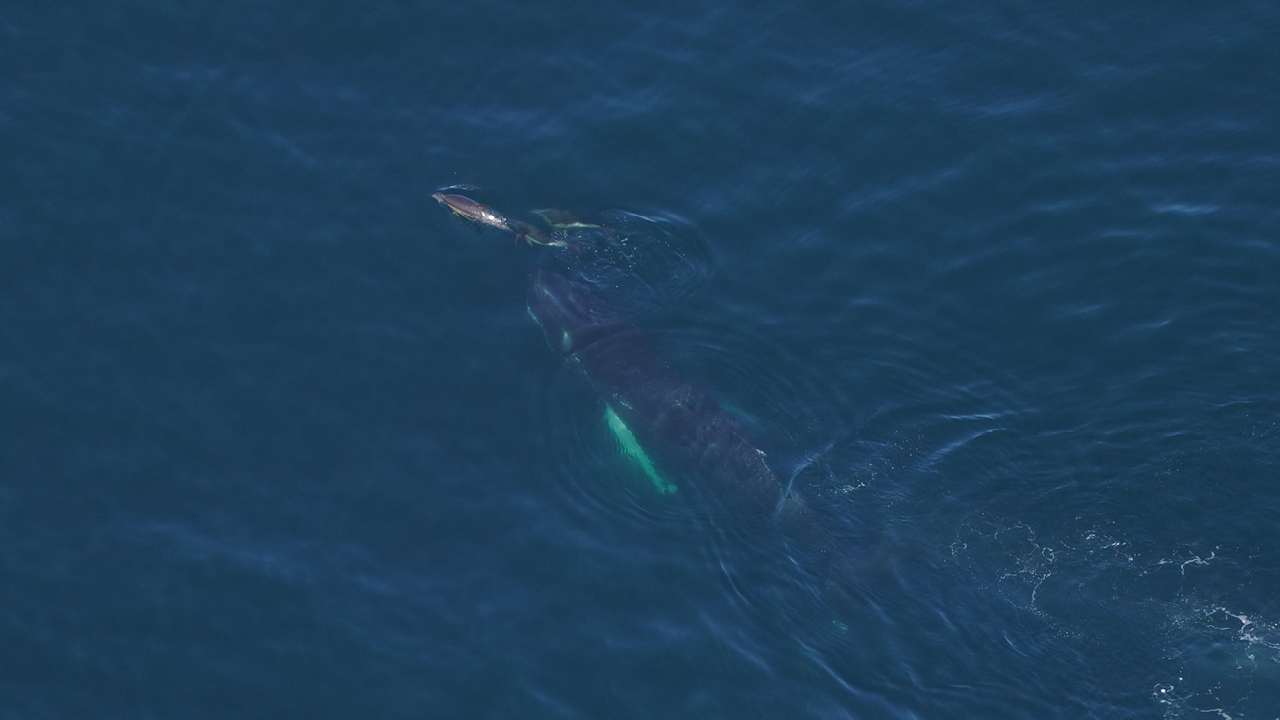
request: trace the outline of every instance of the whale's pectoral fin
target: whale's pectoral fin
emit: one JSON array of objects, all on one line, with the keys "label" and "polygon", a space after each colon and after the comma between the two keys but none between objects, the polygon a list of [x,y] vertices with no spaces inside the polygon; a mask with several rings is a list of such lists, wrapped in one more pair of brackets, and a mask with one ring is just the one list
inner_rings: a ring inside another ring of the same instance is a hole
[{"label": "whale's pectoral fin", "polygon": [[658,472],[651,459],[639,444],[634,435],[611,405],[607,405],[605,414],[607,425],[618,441],[624,454],[639,466],[651,481],[655,489],[661,494],[671,494],[677,492],[677,487],[662,477]]}]

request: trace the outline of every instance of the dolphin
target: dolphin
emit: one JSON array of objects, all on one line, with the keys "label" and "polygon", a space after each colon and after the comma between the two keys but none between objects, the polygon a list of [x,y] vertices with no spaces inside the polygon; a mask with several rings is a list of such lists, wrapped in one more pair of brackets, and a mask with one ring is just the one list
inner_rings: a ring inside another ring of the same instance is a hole
[{"label": "dolphin", "polygon": [[529,223],[510,219],[486,205],[481,204],[467,197],[455,194],[435,193],[431,197],[463,217],[482,225],[486,225],[514,233],[517,245],[522,238],[531,243],[561,247],[567,247],[568,243],[552,237]]}]

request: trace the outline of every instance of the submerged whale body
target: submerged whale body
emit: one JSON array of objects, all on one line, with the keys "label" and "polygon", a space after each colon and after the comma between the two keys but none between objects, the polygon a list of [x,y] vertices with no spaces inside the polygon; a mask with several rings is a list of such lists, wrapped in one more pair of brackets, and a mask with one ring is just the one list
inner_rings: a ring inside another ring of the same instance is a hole
[{"label": "submerged whale body", "polygon": [[751,514],[770,514],[778,507],[782,489],[760,452],[743,435],[736,422],[708,392],[682,377],[654,353],[642,334],[589,290],[554,271],[536,270],[530,284],[529,310],[543,329],[552,348],[567,359],[573,359],[646,450],[668,468],[684,474],[691,470],[726,502]]},{"label": "submerged whale body", "polygon": [[[795,563],[824,581],[828,602],[847,606],[854,596],[849,591],[862,586],[852,558],[838,551],[837,543],[799,493],[778,478],[737,421],[709,392],[691,382],[655,354],[644,335],[586,286],[552,270],[535,270],[531,275],[527,307],[554,350],[582,370],[606,404],[606,419],[625,453],[640,465],[660,493],[673,493],[677,487],[661,476],[670,472],[704,505],[742,530],[775,529]],[[514,220],[467,197],[441,192],[431,196],[465,219],[513,233],[517,240],[588,256],[590,247],[580,238],[571,243],[563,237],[550,235],[525,222]],[[537,212],[558,233],[582,229],[599,231],[612,240],[616,230],[584,222],[562,211]]]},{"label": "submerged whale body", "polygon": [[736,420],[705,390],[682,376],[655,353],[641,332],[584,286],[554,271],[536,270],[531,277],[528,301],[529,312],[542,328],[551,347],[563,357],[574,362],[647,452],[654,456],[661,467],[697,483],[696,494],[721,511],[727,511],[750,527],[775,522],[793,548],[804,554],[804,565],[825,576],[833,541],[801,497],[778,480],[766,462],[764,453],[751,443]]}]

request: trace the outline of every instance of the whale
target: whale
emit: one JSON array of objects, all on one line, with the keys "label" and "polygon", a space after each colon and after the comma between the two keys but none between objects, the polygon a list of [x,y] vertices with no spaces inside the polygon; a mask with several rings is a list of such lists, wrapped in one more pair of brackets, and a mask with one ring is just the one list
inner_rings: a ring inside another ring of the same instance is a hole
[{"label": "whale", "polygon": [[[804,497],[789,481],[783,483],[735,416],[722,407],[711,392],[693,382],[658,355],[644,334],[587,286],[553,269],[535,269],[528,279],[527,312],[541,328],[552,351],[581,370],[605,405],[605,419],[623,451],[649,478],[659,494],[672,494],[684,488],[701,504],[746,533],[773,532],[782,539],[794,564],[822,580],[829,603],[846,606],[852,597],[848,590],[860,584],[853,565]],[[466,219],[509,232],[531,244],[575,251],[576,246],[464,196],[439,192],[431,197]],[[535,212],[555,229],[603,229],[557,209]]]},{"label": "whale", "polygon": [[820,576],[827,577],[835,552],[835,542],[802,495],[788,483],[781,482],[768,463],[766,454],[752,443],[739,421],[721,406],[710,392],[684,376],[656,353],[644,334],[587,287],[554,270],[538,269],[531,274],[528,291],[528,312],[542,329],[551,350],[580,369],[606,404],[609,422],[625,446],[630,438],[664,475],[684,479],[698,500],[707,504],[720,517],[728,517],[748,532],[772,526],[779,531],[799,564]]}]

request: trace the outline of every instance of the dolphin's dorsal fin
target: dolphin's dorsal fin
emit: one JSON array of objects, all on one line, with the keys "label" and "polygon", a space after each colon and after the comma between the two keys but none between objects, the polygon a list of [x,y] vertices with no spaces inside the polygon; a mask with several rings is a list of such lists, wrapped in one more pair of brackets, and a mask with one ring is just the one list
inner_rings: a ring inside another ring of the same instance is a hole
[{"label": "dolphin's dorsal fin", "polygon": [[570,228],[599,228],[601,226],[583,221],[575,216],[569,211],[558,209],[540,209],[532,212],[541,217],[550,226],[557,229]]}]

